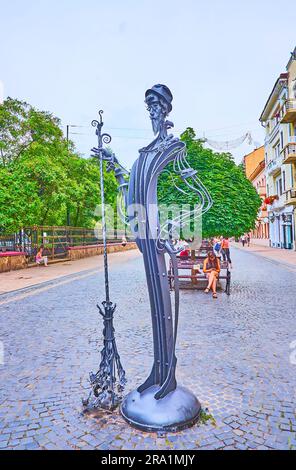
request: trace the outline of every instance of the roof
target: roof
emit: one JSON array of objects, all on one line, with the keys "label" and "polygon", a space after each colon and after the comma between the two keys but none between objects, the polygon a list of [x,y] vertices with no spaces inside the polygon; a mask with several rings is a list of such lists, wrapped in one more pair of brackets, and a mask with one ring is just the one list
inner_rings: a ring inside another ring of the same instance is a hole
[{"label": "roof", "polygon": [[296,46],[293,51],[292,50],[291,55],[286,67],[287,71],[288,70],[290,65],[293,60],[296,60]]},{"label": "roof", "polygon": [[264,145],[261,146],[257,148],[256,148],[250,152],[248,154],[244,155],[243,159],[244,159],[253,154],[255,153],[253,152],[261,151],[261,149],[264,149]]},{"label": "roof", "polygon": [[262,160],[257,166],[248,179],[251,181],[253,181],[263,170],[264,172],[265,166],[265,160]]},{"label": "roof", "polygon": [[270,110],[271,105],[272,101],[276,99],[282,86],[287,83],[288,78],[288,74],[286,71],[285,73],[281,73],[277,80],[276,81],[272,90],[267,100],[263,110],[259,119],[259,121],[263,122],[267,119],[268,113]]},{"label": "roof", "polygon": [[250,181],[251,177],[255,177],[255,172],[258,171],[260,172],[260,168],[259,168],[262,161],[265,161],[264,150],[264,146],[261,146],[243,157],[243,162],[246,176]]}]

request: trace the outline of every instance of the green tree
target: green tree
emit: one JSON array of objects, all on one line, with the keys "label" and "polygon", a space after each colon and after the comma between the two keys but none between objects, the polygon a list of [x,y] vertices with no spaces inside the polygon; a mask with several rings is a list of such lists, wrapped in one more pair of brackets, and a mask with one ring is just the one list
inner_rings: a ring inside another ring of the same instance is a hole
[{"label": "green tree", "polygon": [[[0,227],[6,231],[15,231],[26,225],[66,225],[67,206],[70,211],[71,225],[88,227],[93,225],[98,216],[94,215],[96,207],[100,202],[100,187],[99,170],[96,160],[83,158],[76,152],[72,142],[67,143],[63,136],[59,119],[46,112],[42,112],[35,109],[27,103],[9,98],[0,106],[0,183],[1,187],[0,202]],[[106,184],[106,200],[113,203],[117,194],[115,177],[108,172],[105,176]]]},{"label": "green tree", "polygon": [[[73,226],[85,226],[89,227],[93,225],[95,221],[100,220],[100,214],[96,207],[101,203],[100,194],[100,172],[97,158],[91,158],[86,160],[77,156],[68,160],[69,173],[71,176],[71,185],[69,186],[67,195],[71,218]],[[105,199],[107,203],[115,207],[117,192],[117,183],[113,173],[107,173],[104,167],[104,179]]]},{"label": "green tree", "polygon": [[[261,200],[256,191],[250,182],[246,177],[241,166],[236,165],[230,153],[217,153],[203,147],[202,141],[195,138],[195,133],[192,128],[188,128],[181,136],[182,140],[187,144],[188,162],[193,168],[197,170],[199,178],[207,188],[213,199],[213,206],[203,217],[203,237],[210,237],[218,235],[231,236],[238,236],[249,231],[254,228],[259,208],[261,204]],[[160,178],[159,187],[159,201],[165,204],[180,204],[184,203],[194,205],[196,200],[196,195],[193,193],[184,200],[185,196],[176,190],[172,191],[172,181],[165,172]],[[179,184],[178,180],[178,184],[185,189],[184,183]]]},{"label": "green tree", "polygon": [[63,140],[62,130],[60,128],[60,120],[48,112],[38,111],[27,103],[19,100],[8,97],[0,107],[0,164],[3,166],[8,166],[17,160],[22,155],[24,151],[28,151],[34,143],[44,144],[44,145]]},{"label": "green tree", "polygon": [[22,227],[25,220],[27,225],[31,225],[35,224],[35,214],[39,212],[41,207],[41,202],[38,196],[37,187],[35,182],[27,180],[25,176],[20,173],[16,174],[10,171],[6,168],[0,166],[0,227],[7,233],[12,233]]}]

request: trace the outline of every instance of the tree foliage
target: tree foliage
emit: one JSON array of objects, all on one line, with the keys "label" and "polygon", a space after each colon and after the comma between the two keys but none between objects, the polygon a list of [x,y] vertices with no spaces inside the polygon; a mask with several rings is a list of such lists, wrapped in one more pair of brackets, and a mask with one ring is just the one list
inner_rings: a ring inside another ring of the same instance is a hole
[{"label": "tree foliage", "polygon": [[[66,225],[67,208],[69,208],[71,225],[76,226],[91,226],[96,218],[95,211],[96,207],[100,202],[100,189],[99,168],[96,160],[91,158],[85,159],[77,154],[72,143],[65,140],[60,126],[60,121],[49,113],[36,110],[27,103],[8,98],[0,107],[0,227],[6,232],[13,232],[27,225]],[[105,177],[106,197],[107,201],[114,201],[116,194],[116,180],[112,174],[106,172]]]},{"label": "tree foliage", "polygon": [[[95,208],[100,204],[100,183],[98,161],[93,158],[84,159],[76,152],[73,143],[64,140],[59,119],[47,112],[38,110],[26,103],[8,97],[0,107],[0,228],[6,232],[12,232],[29,225],[66,225],[67,207],[70,212],[71,225],[89,227],[100,217]],[[251,183],[247,180],[241,167],[235,164],[231,155],[227,153],[216,153],[203,147],[202,142],[195,139],[195,134],[192,128],[188,128],[181,137],[187,144],[189,164],[197,170],[199,176],[210,192],[214,202],[213,207],[203,216],[203,235],[207,237],[222,234],[226,236],[237,236],[253,228],[261,201]],[[165,172],[160,178],[159,187],[159,201],[165,204],[195,204],[196,198],[194,192],[184,200],[184,195],[176,190],[172,192],[172,182]],[[104,176],[107,203],[115,206],[117,192],[117,184],[113,174],[105,172]]]},{"label": "tree foliage", "polygon": [[[210,237],[220,235],[229,236],[239,236],[244,233],[248,232],[254,227],[261,201],[255,189],[245,175],[241,166],[236,165],[230,153],[216,153],[209,149],[205,148],[200,140],[195,139],[195,134],[193,128],[187,128],[180,138],[187,144],[188,162],[193,168],[197,170],[199,178],[207,188],[213,199],[213,206],[203,217],[202,224],[204,237]],[[196,195],[193,193],[184,200],[185,196],[176,190],[172,191],[172,181],[165,172],[160,178],[159,191],[159,199],[162,203],[169,204],[190,204],[193,206],[196,202]]]}]

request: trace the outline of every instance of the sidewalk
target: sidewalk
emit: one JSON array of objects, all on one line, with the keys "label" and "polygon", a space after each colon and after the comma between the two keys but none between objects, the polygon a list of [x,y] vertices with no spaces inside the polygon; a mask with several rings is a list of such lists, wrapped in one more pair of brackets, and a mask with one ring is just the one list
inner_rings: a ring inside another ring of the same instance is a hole
[{"label": "sidewalk", "polygon": [[252,245],[261,246],[267,247],[268,248],[270,247],[269,243],[269,239],[262,239],[252,238],[251,241]]},{"label": "sidewalk", "polygon": [[289,250],[273,248],[251,243],[249,248],[246,244],[244,248],[243,248],[241,243],[233,242],[232,241],[231,246],[232,246],[246,252],[250,252],[269,260],[277,262],[285,265],[289,265],[296,268],[296,252],[293,250]]},{"label": "sidewalk", "polygon": [[[102,255],[94,256],[73,261],[66,261],[63,263],[52,264],[47,267],[42,266],[38,266],[27,269],[12,271],[4,273],[0,273],[0,295],[2,294],[29,287],[42,283],[54,280],[66,276],[82,272],[94,270],[102,270],[104,259]],[[133,259],[139,255],[139,250],[130,250],[116,253],[112,253],[108,254],[108,261],[114,265],[123,263]]]}]

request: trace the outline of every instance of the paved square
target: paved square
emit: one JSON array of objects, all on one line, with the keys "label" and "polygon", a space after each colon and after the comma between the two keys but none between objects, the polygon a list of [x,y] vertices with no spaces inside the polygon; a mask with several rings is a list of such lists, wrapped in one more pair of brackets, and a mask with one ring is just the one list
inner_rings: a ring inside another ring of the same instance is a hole
[{"label": "paved square", "polygon": [[[0,401],[0,449],[257,449],[296,449],[296,402],[295,398],[296,366],[290,362],[294,351],[289,346],[296,338],[296,307],[295,292],[296,270],[242,251],[233,249],[234,270],[231,297],[221,293],[216,301],[202,292],[182,291],[177,357],[178,357],[177,380],[192,390],[214,418],[179,433],[162,435],[142,433],[128,426],[118,413],[112,414],[102,413],[97,417],[82,415],[81,399],[88,395],[88,372],[97,370],[102,346],[102,321],[95,304],[104,299],[103,272],[84,272],[24,291],[0,296],[0,339],[4,347],[4,365],[0,365],[1,382]],[[142,382],[152,366],[152,340],[149,308],[141,257],[131,253],[127,255],[116,254],[111,259],[111,298],[118,306],[115,315],[117,344],[128,379],[127,392]],[[123,263],[113,262],[115,256],[123,256]]]}]

